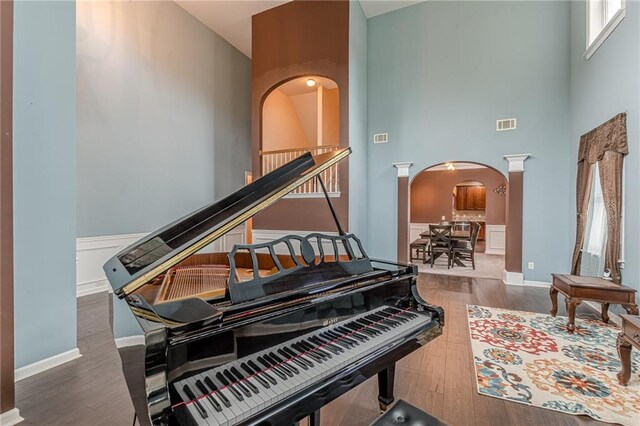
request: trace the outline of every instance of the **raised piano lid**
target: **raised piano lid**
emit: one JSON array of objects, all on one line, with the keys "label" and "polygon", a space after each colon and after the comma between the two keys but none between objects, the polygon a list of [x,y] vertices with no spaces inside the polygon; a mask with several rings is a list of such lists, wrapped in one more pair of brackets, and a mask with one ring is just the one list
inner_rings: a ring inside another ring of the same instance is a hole
[{"label": "raised piano lid", "polygon": [[142,239],[121,251],[108,261],[103,268],[118,297],[124,298],[170,268],[201,249],[286,195],[302,184],[310,180],[351,153],[351,148],[342,148],[335,151],[315,156],[307,153],[282,166],[222,199],[183,217]]}]

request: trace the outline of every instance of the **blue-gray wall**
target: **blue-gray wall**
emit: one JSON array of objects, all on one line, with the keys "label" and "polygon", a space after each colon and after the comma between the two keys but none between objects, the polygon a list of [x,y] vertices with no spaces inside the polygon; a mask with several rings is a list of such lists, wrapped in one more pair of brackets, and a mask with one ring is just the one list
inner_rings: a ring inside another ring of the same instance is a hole
[{"label": "blue-gray wall", "polygon": [[367,144],[367,20],[360,3],[356,2],[350,2],[349,17],[349,144],[353,151],[349,159],[349,231],[356,234],[366,246],[367,240],[367,178],[366,156]]},{"label": "blue-gray wall", "polygon": [[[173,2],[79,2],[78,6],[77,29],[78,92],[78,167],[77,237],[150,232],[243,186],[245,171],[250,170],[250,93],[251,75],[250,60],[227,42]],[[125,303],[116,299],[114,306],[114,336],[121,337],[139,334],[139,328]]]},{"label": "blue-gray wall", "polygon": [[[625,226],[624,245],[626,265],[623,271],[623,282],[640,290],[640,225],[638,219],[640,208],[640,125],[640,4],[636,1],[627,1],[626,17],[588,61],[583,56],[585,49],[585,1],[571,2],[571,113],[572,132],[571,163],[572,177],[575,176],[579,137],[620,112],[627,112],[627,125],[629,144],[629,154],[625,160]],[[572,199],[576,189],[572,188]]]},{"label": "blue-gray wall", "polygon": [[77,237],[149,232],[244,185],[244,172],[250,168],[250,60],[240,52],[173,2],[79,2],[77,24],[78,114],[78,168]]},{"label": "blue-gray wall", "polygon": [[[412,176],[430,165],[450,160],[477,161],[507,172],[507,163],[501,158],[506,154],[532,153],[533,157],[526,162],[524,176],[523,272],[526,280],[549,281],[551,272],[567,272],[570,266],[574,221],[573,189],[575,178],[568,165],[575,154],[570,139],[569,86],[569,2],[489,2],[429,1],[370,19],[368,23],[368,122],[369,140],[373,133],[389,132],[388,144],[368,145],[368,247],[371,255],[393,259],[396,254],[396,170],[391,166],[394,161],[413,161]],[[505,132],[495,132],[495,119],[518,117],[518,130]],[[535,261],[535,270],[526,270],[527,261]]]},{"label": "blue-gray wall", "polygon": [[75,249],[76,127],[75,4],[71,2],[20,2],[15,2],[14,19],[14,181],[15,299],[15,347],[17,368],[72,349],[76,347]]}]

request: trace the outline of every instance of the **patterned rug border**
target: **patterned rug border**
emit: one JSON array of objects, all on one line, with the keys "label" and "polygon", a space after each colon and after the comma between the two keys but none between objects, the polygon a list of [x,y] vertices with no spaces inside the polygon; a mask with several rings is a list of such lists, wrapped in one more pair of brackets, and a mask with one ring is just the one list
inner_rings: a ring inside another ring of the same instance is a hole
[{"label": "patterned rug border", "polygon": [[[476,392],[481,396],[499,399],[505,401],[552,411],[564,414],[572,415],[612,424],[635,425],[640,423],[621,423],[618,421],[594,417],[586,413],[578,412],[574,413],[557,408],[548,406],[543,406],[522,400],[512,399],[502,396],[489,395],[485,392],[481,392],[481,385],[478,377],[476,355],[474,351],[474,340],[472,337],[471,320],[483,319],[476,317],[470,317],[470,312],[469,308],[482,308],[500,313],[524,314],[524,316],[536,315],[545,316],[552,318],[563,319],[565,322],[569,319],[565,316],[558,315],[554,317],[547,313],[543,313],[494,307],[471,304],[466,304],[467,318],[467,330],[471,348],[472,358],[476,384]],[[612,322],[607,324],[600,322],[599,326],[610,329],[617,333],[621,331],[620,327],[616,324]],[[597,317],[587,319],[576,318],[576,327],[582,324],[586,321],[595,321]],[[554,335],[554,339],[558,338]],[[637,376],[637,372],[633,373]]]}]

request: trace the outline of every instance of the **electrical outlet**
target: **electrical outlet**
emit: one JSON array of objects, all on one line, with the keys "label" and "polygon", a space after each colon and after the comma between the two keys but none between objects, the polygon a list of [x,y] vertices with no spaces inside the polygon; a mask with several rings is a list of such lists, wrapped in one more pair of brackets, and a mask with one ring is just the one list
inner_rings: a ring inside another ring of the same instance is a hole
[{"label": "electrical outlet", "polygon": [[528,268],[529,270],[533,270],[535,267],[535,266],[534,262],[528,262]]}]

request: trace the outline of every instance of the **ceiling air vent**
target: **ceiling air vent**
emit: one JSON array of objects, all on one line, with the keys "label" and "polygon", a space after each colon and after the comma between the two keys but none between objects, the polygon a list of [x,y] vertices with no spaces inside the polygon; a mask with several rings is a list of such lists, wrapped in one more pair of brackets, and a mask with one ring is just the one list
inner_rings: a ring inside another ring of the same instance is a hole
[{"label": "ceiling air vent", "polygon": [[373,135],[373,140],[374,144],[388,143],[388,133],[379,133]]},{"label": "ceiling air vent", "polygon": [[497,120],[496,123],[496,130],[499,131],[512,130],[516,129],[516,118],[508,118],[510,119],[505,119]]}]

